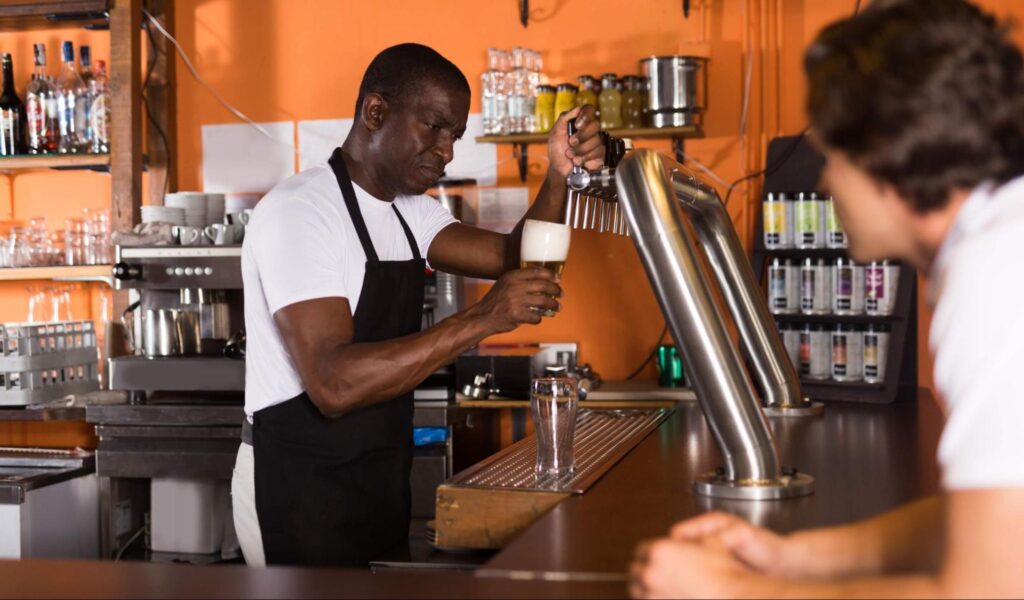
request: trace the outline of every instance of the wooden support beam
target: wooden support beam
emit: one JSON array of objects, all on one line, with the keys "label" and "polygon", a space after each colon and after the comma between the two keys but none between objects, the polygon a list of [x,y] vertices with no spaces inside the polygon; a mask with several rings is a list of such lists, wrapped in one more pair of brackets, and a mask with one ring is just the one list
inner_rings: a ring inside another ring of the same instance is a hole
[{"label": "wooden support beam", "polygon": [[[113,231],[130,229],[139,222],[142,190],[142,141],[143,109],[141,99],[142,64],[141,59],[141,15],[142,0],[112,0],[110,11],[110,46],[111,50],[110,71],[111,99],[111,226]],[[113,315],[120,315],[128,305],[128,294],[122,291],[113,293]],[[113,347],[110,356],[116,356],[126,352],[125,348]],[[115,332],[116,339],[122,337]]]},{"label": "wooden support beam", "polygon": [[139,221],[142,183],[142,126],[143,112],[141,102],[141,0],[113,0],[110,12],[110,40],[111,50],[110,73],[111,97],[111,156],[112,206],[111,223],[114,230],[129,229]]}]

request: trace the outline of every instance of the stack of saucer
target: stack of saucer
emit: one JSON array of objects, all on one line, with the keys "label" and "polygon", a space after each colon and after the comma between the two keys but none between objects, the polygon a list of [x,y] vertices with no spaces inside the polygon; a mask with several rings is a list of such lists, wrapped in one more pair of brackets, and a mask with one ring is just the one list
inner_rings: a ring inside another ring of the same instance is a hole
[{"label": "stack of saucer", "polygon": [[197,192],[178,192],[167,194],[164,199],[164,205],[167,207],[175,207],[183,209],[185,214],[185,221],[184,225],[191,227],[202,228],[208,224],[207,216],[208,207],[206,194]]},{"label": "stack of saucer", "polygon": [[225,194],[215,193],[206,193],[207,207],[207,224],[220,223],[224,223],[225,211]]},{"label": "stack of saucer", "polygon": [[141,218],[143,223],[160,222],[168,223],[181,226],[186,224],[186,213],[184,209],[179,207],[152,205],[145,205],[141,207]]},{"label": "stack of saucer", "polygon": [[231,193],[225,195],[225,206],[224,210],[225,214],[232,214],[241,212],[250,209],[254,209],[261,197],[261,194],[251,193]]}]

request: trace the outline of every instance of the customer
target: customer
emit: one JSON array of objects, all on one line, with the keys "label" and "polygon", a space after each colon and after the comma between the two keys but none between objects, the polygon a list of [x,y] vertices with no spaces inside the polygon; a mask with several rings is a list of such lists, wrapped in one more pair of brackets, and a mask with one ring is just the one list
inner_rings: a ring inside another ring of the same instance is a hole
[{"label": "customer", "polygon": [[925,272],[935,312],[930,334],[936,385],[948,416],[937,455],[942,471],[942,493],[858,524],[778,535],[723,513],[711,513],[677,524],[666,538],[640,547],[633,569],[633,594],[642,597],[967,597],[1024,596],[1024,443],[1024,394],[1020,378],[1024,364],[1024,137],[1024,71],[1021,52],[1009,39],[1006,27],[964,0],[876,0],[857,16],[826,27],[807,53],[808,107],[815,141],[827,158],[822,183],[832,195],[849,236],[853,258],[863,261],[897,257]]}]

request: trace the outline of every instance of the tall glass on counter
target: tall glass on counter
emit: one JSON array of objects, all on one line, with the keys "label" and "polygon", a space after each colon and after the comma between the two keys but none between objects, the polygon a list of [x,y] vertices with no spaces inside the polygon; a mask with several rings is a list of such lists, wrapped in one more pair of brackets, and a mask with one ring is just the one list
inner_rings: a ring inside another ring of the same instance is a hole
[{"label": "tall glass on counter", "polygon": [[578,404],[576,381],[572,378],[552,377],[534,379],[531,383],[531,414],[536,434],[537,456],[535,471],[538,477],[550,477],[559,478],[570,475],[575,471],[574,441]]}]

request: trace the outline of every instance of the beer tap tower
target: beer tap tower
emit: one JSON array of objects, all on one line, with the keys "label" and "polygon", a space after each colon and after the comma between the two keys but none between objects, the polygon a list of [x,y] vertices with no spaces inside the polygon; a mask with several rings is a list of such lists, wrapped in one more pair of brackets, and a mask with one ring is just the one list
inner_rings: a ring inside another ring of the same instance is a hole
[{"label": "beer tap tower", "polygon": [[[684,166],[650,149],[630,150],[628,141],[607,137],[605,167],[593,172],[576,166],[567,179],[569,191],[564,221],[574,228],[626,235],[633,239],[695,389],[697,398],[724,458],[726,465],[698,479],[693,486],[696,493],[720,498],[760,500],[796,497],[813,493],[814,481],[809,475],[782,468],[765,416],[820,416],[823,406],[802,396],[798,376],[788,356],[729,215],[715,191]],[[739,331],[742,347],[764,396],[763,409],[755,390],[754,383],[725,327],[725,321],[713,299],[710,285],[698,263],[697,242],[684,221],[690,221]],[[569,123],[570,136],[575,132],[575,123]]]}]

